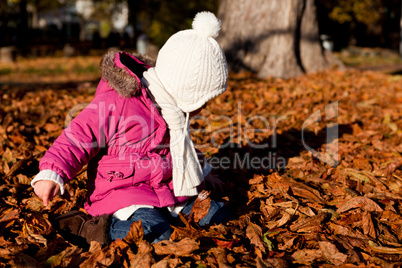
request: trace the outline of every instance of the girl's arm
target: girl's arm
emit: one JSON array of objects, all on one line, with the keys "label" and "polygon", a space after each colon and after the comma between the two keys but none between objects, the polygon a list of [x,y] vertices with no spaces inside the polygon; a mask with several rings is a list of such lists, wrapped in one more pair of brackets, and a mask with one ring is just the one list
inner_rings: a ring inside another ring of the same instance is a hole
[{"label": "girl's arm", "polygon": [[74,177],[82,168],[92,158],[99,152],[101,148],[105,147],[109,139],[109,133],[114,133],[116,126],[116,120],[113,120],[112,111],[117,109],[106,109],[112,105],[115,107],[120,107],[112,102],[113,98],[105,99],[102,95],[97,97],[75,118],[56,140],[46,153],[40,162],[40,172],[31,183],[34,188],[35,193],[43,200],[45,205],[57,194],[64,191],[64,184]]}]

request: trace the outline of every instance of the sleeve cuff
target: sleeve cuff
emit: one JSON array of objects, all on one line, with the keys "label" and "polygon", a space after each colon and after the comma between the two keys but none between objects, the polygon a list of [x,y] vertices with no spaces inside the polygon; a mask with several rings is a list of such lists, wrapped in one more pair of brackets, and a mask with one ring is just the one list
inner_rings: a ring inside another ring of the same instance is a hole
[{"label": "sleeve cuff", "polygon": [[52,181],[56,183],[60,186],[60,192],[62,196],[64,193],[64,182],[62,178],[57,172],[47,169],[39,172],[31,182],[31,186],[34,187],[34,185],[37,181],[44,180],[48,180]]}]

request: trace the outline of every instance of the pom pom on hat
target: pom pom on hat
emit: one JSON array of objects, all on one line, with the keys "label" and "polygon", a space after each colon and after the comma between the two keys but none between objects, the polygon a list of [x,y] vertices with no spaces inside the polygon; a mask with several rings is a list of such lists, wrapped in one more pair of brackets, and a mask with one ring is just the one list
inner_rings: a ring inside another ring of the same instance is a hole
[{"label": "pom pom on hat", "polygon": [[192,112],[203,106],[207,101],[223,93],[227,89],[228,69],[226,59],[223,51],[215,39],[219,33],[221,24],[218,18],[211,12],[204,11],[197,13],[193,21],[193,29],[183,30],[171,36],[159,51],[156,63],[155,70],[159,78],[166,90],[175,100],[179,108],[184,112]]},{"label": "pom pom on hat", "polygon": [[221,26],[221,24],[220,20],[218,20],[214,14],[210,12],[204,11],[205,12],[201,12],[197,13],[193,21],[192,26],[193,28],[199,35],[207,37],[211,37],[215,38],[218,37]]}]

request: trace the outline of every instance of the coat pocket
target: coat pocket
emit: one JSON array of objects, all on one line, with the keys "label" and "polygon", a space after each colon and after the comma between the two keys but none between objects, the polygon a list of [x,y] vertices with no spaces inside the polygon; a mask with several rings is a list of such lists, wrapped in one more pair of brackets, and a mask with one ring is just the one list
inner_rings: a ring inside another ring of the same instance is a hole
[{"label": "coat pocket", "polygon": [[112,182],[116,182],[126,180],[132,178],[135,171],[135,167],[131,160],[127,157],[121,158],[118,156],[105,156],[98,162],[97,178],[105,181]]},{"label": "coat pocket", "polygon": [[110,192],[114,190],[123,188],[130,187],[134,184],[135,165],[129,157],[110,156],[106,155],[98,162],[97,173],[96,178],[94,184],[94,190],[89,199],[93,202],[102,199],[107,196]]}]

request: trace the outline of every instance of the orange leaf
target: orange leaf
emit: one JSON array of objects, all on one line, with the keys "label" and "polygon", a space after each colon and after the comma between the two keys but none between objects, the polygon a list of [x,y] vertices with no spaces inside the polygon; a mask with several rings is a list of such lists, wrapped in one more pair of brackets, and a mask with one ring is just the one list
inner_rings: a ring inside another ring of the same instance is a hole
[{"label": "orange leaf", "polygon": [[326,241],[319,241],[318,243],[321,250],[325,258],[332,263],[337,266],[340,266],[346,262],[348,256],[347,255],[340,252],[339,251],[334,244],[331,243]]},{"label": "orange leaf", "polygon": [[190,214],[190,221],[197,223],[208,214],[209,209],[211,200],[209,196],[210,192],[203,190],[198,196],[193,205]]},{"label": "orange leaf", "polygon": [[2,213],[2,215],[0,219],[0,223],[6,222],[18,219],[19,213],[19,211],[20,210],[11,208]]},{"label": "orange leaf", "polygon": [[339,213],[345,212],[352,209],[359,208],[360,208],[366,211],[373,212],[382,212],[383,210],[378,204],[369,198],[368,198],[364,196],[356,196],[358,197],[354,197],[347,201],[338,208],[337,211]]},{"label": "orange leaf", "polygon": [[265,248],[262,239],[262,231],[261,227],[251,222],[249,222],[249,223],[246,230],[246,234],[252,244],[254,245],[263,252],[265,253]]},{"label": "orange leaf", "polygon": [[140,219],[139,221],[133,222],[130,227],[130,229],[125,238],[122,239],[127,243],[130,244],[134,243],[138,245],[141,240],[142,242],[144,235],[144,233],[141,221]]},{"label": "orange leaf", "polygon": [[153,244],[154,249],[156,254],[161,255],[167,255],[172,254],[176,256],[190,256],[191,253],[199,249],[199,244],[194,240],[188,237],[185,238],[177,242],[173,242],[166,240]]},{"label": "orange leaf", "polygon": [[233,248],[234,244],[239,241],[235,240],[226,240],[215,238],[213,238],[213,240],[217,245],[218,247],[223,248]]},{"label": "orange leaf", "polygon": [[140,242],[139,240],[138,251],[136,255],[130,260],[131,265],[130,267],[150,268],[151,266],[155,261],[152,255],[152,247],[149,243],[149,242],[145,240],[141,240]]}]

